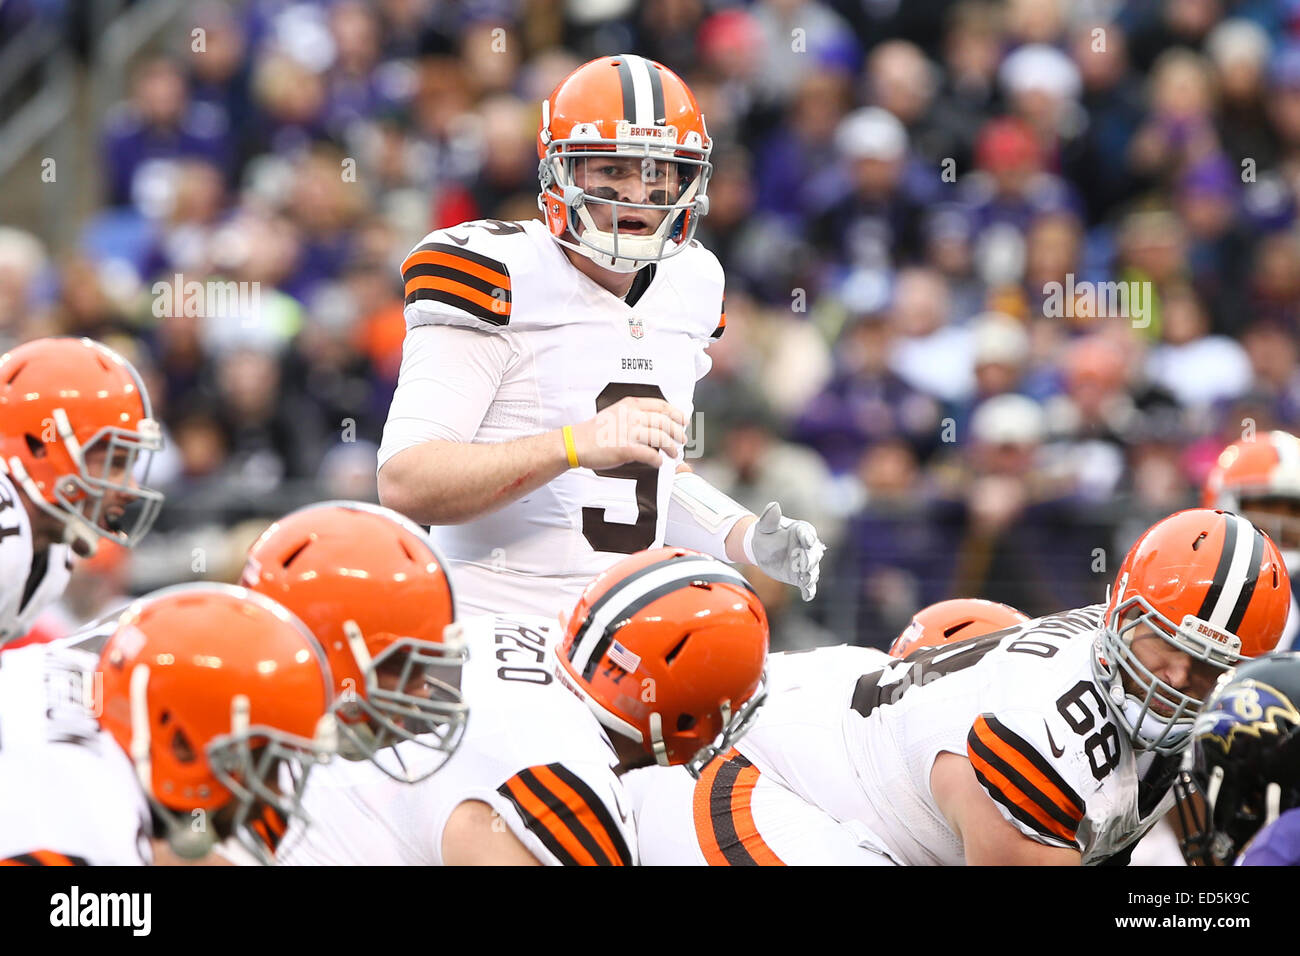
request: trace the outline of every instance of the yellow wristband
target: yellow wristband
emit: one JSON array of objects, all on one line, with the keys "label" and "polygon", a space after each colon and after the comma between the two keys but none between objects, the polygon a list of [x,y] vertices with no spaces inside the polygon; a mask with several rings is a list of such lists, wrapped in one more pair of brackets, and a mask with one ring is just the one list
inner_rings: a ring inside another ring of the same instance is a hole
[{"label": "yellow wristband", "polygon": [[566,450],[568,462],[571,468],[579,467],[579,462],[577,454],[571,425],[565,425],[562,430],[563,438]]}]

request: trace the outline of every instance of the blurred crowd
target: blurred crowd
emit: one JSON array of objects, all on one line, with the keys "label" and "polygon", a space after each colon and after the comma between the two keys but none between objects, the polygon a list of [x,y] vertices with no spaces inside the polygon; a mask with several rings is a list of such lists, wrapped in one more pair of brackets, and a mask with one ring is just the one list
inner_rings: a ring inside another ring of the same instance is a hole
[{"label": "blurred crowd", "polygon": [[[537,104],[567,72],[590,57],[629,50],[660,60],[693,86],[714,140],[711,209],[697,236],[726,267],[728,328],[697,391],[696,469],[755,510],[773,498],[819,527],[829,546],[818,599],[805,607],[786,589],[761,581],[779,649],[843,640],[886,646],[920,605],[955,595],[999,599],[1032,615],[1100,600],[1126,548],[1148,523],[1191,502],[1221,446],[1250,432],[1300,426],[1300,0],[644,0],[338,0],[187,4],[166,46],[134,64],[127,98],[104,116],[94,168],[102,178],[102,202],[73,249],[49,250],[19,223],[0,226],[0,347],[42,334],[88,334],[127,352],[143,370],[170,440],[156,476],[169,502],[121,588],[188,576],[197,561],[216,577],[259,520],[305,499],[374,496],[374,454],[395,382],[404,330],[398,263],[424,232],[470,219],[535,216]],[[156,284],[175,277],[260,284],[256,315],[159,314]],[[30,13],[71,16],[60,3],[25,4]]]}]

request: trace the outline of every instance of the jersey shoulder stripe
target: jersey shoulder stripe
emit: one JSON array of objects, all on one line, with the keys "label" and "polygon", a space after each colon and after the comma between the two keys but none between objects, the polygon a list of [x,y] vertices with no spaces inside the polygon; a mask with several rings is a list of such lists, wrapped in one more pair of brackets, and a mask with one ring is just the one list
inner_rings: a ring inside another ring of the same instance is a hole
[{"label": "jersey shoulder stripe", "polygon": [[1004,806],[1011,815],[1046,838],[1078,848],[1076,834],[1084,815],[1084,804],[1077,794],[1032,745],[992,716],[986,714],[977,717],[968,736],[968,754],[978,779],[992,798]]},{"label": "jersey shoulder stripe", "polygon": [[557,763],[525,769],[498,787],[498,793],[511,801],[525,824],[563,865],[600,865],[631,866],[633,859],[626,842],[605,805],[586,783],[562,765]]},{"label": "jersey shoulder stripe", "polygon": [[437,301],[460,309],[493,325],[502,326],[509,324],[512,300],[511,283],[508,267],[502,261],[449,243],[427,242],[417,247],[405,260],[402,267],[406,306],[421,300]]},{"label": "jersey shoulder stripe", "polygon": [[711,339],[720,339],[724,334],[726,327],[725,295],[724,294],[721,305],[721,312],[718,326],[711,335]]},{"label": "jersey shoulder stripe", "polygon": [[785,866],[783,862],[761,836],[753,817],[752,796],[760,774],[747,758],[733,749],[706,765],[694,788],[693,815],[697,840],[710,866]]},{"label": "jersey shoulder stripe", "polygon": [[0,866],[89,866],[89,862],[81,857],[64,854],[49,850],[35,850],[30,852],[13,856],[0,860]]}]

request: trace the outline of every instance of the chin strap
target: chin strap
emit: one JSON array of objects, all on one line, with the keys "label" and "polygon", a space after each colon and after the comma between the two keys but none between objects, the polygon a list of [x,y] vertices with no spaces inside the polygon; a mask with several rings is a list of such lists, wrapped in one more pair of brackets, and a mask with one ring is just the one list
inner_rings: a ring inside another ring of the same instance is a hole
[{"label": "chin strap", "polygon": [[663,738],[662,718],[657,710],[649,715],[649,726],[652,749],[657,764],[665,767],[670,765],[666,745]]},{"label": "chin strap", "polygon": [[63,529],[61,543],[68,545],[81,557],[92,557],[98,549],[100,537],[88,522],[78,515],[55,507],[46,500],[18,457],[14,456],[7,460],[0,458],[0,472],[12,478],[30,502],[42,512],[60,523]]}]

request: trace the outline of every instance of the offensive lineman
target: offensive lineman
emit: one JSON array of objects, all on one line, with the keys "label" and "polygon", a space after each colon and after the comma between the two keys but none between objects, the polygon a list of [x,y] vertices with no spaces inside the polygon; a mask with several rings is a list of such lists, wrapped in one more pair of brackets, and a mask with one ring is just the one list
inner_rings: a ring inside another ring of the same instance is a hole
[{"label": "offensive lineman", "polygon": [[[190,584],[168,588],[135,601],[122,615],[100,654],[85,652],[68,640],[6,652],[0,676],[0,840],[0,865],[141,865],[173,854],[189,861],[204,858],[219,839],[235,838],[265,863],[265,833],[296,817],[310,767],[334,753],[333,719],[328,712],[331,679],[325,659],[313,637],[283,607],[245,589],[215,584]],[[275,785],[281,766],[296,789],[285,791]]]},{"label": "offensive lineman", "polygon": [[143,486],[153,454],[161,450],[162,438],[140,376],[129,362],[106,346],[85,338],[44,338],[22,344],[0,357],[0,647],[25,635],[39,612],[59,598],[68,583],[73,553],[89,557],[102,537],[132,548],[153,525],[164,496]]},{"label": "offensive lineman", "polygon": [[738,831],[727,817],[733,803],[715,792],[724,769],[695,785],[695,819],[683,813],[680,779],[652,769],[635,786],[642,853],[645,863],[779,862],[784,845],[798,846],[799,834],[780,803],[793,797],[842,823],[861,827],[862,849],[876,861],[915,865],[992,864],[1089,864],[1118,859],[1174,804],[1170,790],[1190,725],[1218,676],[1240,660],[1271,650],[1280,635],[1290,594],[1287,573],[1275,544],[1242,517],[1196,508],[1175,514],[1147,530],[1123,563],[1108,603],[1052,615],[970,641],[915,651],[906,659],[849,670],[826,651],[812,651],[793,679],[774,668],[769,702],[730,762],[782,790],[774,805],[764,807],[755,791],[751,817],[762,822],[728,843],[720,837]]},{"label": "offensive lineman", "polygon": [[[642,864],[785,865],[878,865],[890,863],[881,840],[859,821],[838,819],[780,784],[773,775],[761,773],[734,750],[709,767],[699,783],[684,773],[654,767],[630,772],[626,782],[636,816]],[[1020,612],[1000,603],[978,599],[953,599],[938,602],[920,610],[891,646],[888,657],[876,649],[846,645],[817,648],[807,651],[775,654],[769,657],[767,680],[769,700],[828,675],[838,673],[858,674],[885,666],[891,658],[902,659],[931,648],[988,634],[1030,620]],[[715,798],[726,811],[716,823],[710,816]],[[834,761],[834,753],[814,758]]]},{"label": "offensive lineman", "polygon": [[627,769],[652,763],[698,768],[743,735],[763,699],[762,678],[768,640],[766,615],[754,592],[736,571],[708,557],[681,549],[659,549],[624,558],[589,584],[563,633],[554,621],[525,615],[483,615],[458,623],[470,653],[463,670],[463,690],[474,711],[461,745],[433,779],[407,787],[364,764],[335,763],[314,777],[304,807],[312,822],[300,840],[291,832],[279,859],[286,864],[525,865],[633,865],[637,844],[620,776]]},{"label": "offensive lineman", "polygon": [[746,561],[813,598],[823,548],[811,524],[785,519],[774,501],[757,517],[680,465],[695,384],[712,366],[705,348],[726,329],[722,271],[715,257],[692,238],[706,207],[712,143],[692,92],[671,70],[635,55],[596,58],[571,73],[543,103],[538,139],[541,222],[474,221],[428,235],[403,262],[407,331],[400,377],[378,455],[380,500],[426,526],[454,566],[460,598],[466,612],[524,611],[552,617],[567,610],[593,576],[624,555],[663,545],[685,546],[727,561]]}]

